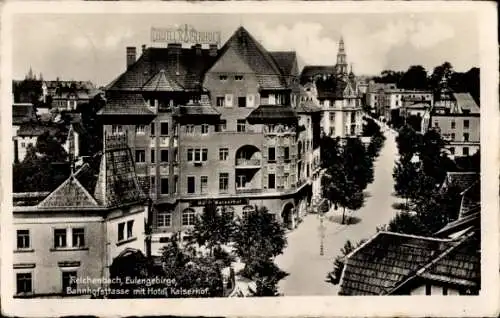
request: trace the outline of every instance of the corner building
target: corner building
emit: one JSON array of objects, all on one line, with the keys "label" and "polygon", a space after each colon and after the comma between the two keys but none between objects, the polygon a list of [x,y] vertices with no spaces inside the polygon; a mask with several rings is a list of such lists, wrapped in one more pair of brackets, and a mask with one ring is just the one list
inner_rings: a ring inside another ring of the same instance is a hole
[{"label": "corner building", "polygon": [[241,26],[220,49],[214,44],[204,48],[198,43],[187,49],[175,42],[165,48],[143,48],[142,54],[136,61],[135,48],[127,48],[127,71],[107,86],[107,105],[99,112],[103,120],[105,134],[126,134],[130,146],[135,154],[136,170],[142,185],[153,201],[152,212],[152,249],[153,255],[174,233],[184,237],[186,232],[194,223],[195,215],[201,213],[206,202],[212,199],[220,207],[233,212],[235,217],[242,217],[256,206],[264,206],[290,229],[295,227],[311,201],[313,179],[318,178],[320,110],[299,103],[299,72],[295,52],[269,52]]}]

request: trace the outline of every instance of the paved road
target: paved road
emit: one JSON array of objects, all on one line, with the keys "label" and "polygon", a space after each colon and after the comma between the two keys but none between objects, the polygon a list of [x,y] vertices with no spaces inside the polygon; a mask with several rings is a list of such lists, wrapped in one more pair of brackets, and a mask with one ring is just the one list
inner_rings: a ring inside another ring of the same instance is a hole
[{"label": "paved road", "polygon": [[337,295],[338,287],[326,282],[326,274],[333,269],[333,260],[339,253],[347,239],[356,242],[362,239],[370,237],[376,233],[376,227],[389,222],[396,212],[391,205],[397,200],[393,195],[393,181],[392,174],[394,163],[397,158],[397,148],[395,142],[395,134],[392,130],[383,132],[387,138],[374,167],[374,182],[368,186],[367,191],[369,195],[365,202],[365,206],[353,214],[361,219],[359,223],[351,225],[341,225],[328,219],[329,217],[341,215],[341,211],[330,210],[324,218],[325,231],[324,246],[324,256],[320,256],[320,221],[318,215],[312,214],[306,216],[301,224],[293,231],[288,234],[288,245],[283,254],[276,258],[277,265],[291,275],[281,281],[279,286],[280,292],[287,296],[326,295]]}]

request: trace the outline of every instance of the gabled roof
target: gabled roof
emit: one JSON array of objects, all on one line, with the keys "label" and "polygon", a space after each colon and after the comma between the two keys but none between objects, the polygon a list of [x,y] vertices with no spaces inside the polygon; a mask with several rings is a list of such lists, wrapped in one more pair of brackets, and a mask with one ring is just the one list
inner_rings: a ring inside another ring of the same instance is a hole
[{"label": "gabled roof", "polygon": [[[202,49],[198,55],[195,49],[185,48],[160,48],[150,47],[145,50],[138,60],[116,79],[106,86],[106,90],[131,91],[140,91],[144,85],[163,69],[170,80],[175,78],[175,82],[186,90],[199,90],[202,82],[205,71],[212,65],[216,57],[210,55],[208,49]],[[177,50],[178,54],[172,51]]]},{"label": "gabled roof", "polygon": [[218,58],[213,65],[216,67],[218,61],[230,50],[236,53],[250,68],[258,78],[259,87],[263,89],[286,88],[287,86],[284,76],[291,75],[283,71],[285,71],[292,66],[289,60],[291,56],[288,52],[285,54],[278,53],[276,56],[280,63],[256,40],[252,36],[244,27],[239,27],[220,50]]},{"label": "gabled roof", "polygon": [[151,78],[142,88],[142,90],[147,91],[164,91],[168,92],[179,91],[183,91],[183,87],[178,84],[175,79],[171,79],[165,70],[161,69],[158,73]]},{"label": "gabled roof", "polygon": [[96,113],[99,115],[154,115],[154,112],[148,108],[146,102],[140,93],[124,92],[117,94],[109,94],[106,105]]},{"label": "gabled roof", "polygon": [[462,286],[477,286],[479,271],[479,246],[473,231],[466,233],[455,240],[447,239],[441,239],[386,232],[379,232],[370,240],[348,255],[340,284],[340,290],[339,295],[381,295],[396,294],[414,279],[418,278],[449,283]]},{"label": "gabled roof", "polygon": [[476,102],[474,100],[470,93],[453,93],[453,95],[457,103],[457,107],[458,107],[460,113],[463,113],[464,110],[468,110],[470,114],[478,114],[480,113],[480,109]]},{"label": "gabled roof", "polygon": [[298,74],[292,74],[292,73],[297,62],[297,56],[295,51],[272,51],[274,52],[269,52],[276,62],[280,68],[282,72],[282,74],[286,76],[288,75],[292,75],[294,76]]},{"label": "gabled roof", "polygon": [[89,193],[79,182],[75,175],[72,175],[48,196],[43,201],[38,204],[38,207],[42,209],[47,208],[93,208],[98,207],[98,203],[96,201]]},{"label": "gabled roof", "polygon": [[468,188],[480,178],[479,173],[475,172],[447,172],[447,175],[442,185],[441,189],[443,190],[450,185],[454,185],[458,187],[460,191],[464,191]]},{"label": "gabled roof", "polygon": [[288,106],[265,105],[261,105],[255,109],[247,116],[247,120],[251,123],[255,123],[273,121],[271,122],[282,121],[297,120],[297,114],[292,107]]},{"label": "gabled roof", "polygon": [[333,75],[337,72],[336,71],[335,65],[305,65],[301,73],[300,78],[302,83],[309,81],[310,81],[310,79],[315,77],[318,75],[328,74]]}]

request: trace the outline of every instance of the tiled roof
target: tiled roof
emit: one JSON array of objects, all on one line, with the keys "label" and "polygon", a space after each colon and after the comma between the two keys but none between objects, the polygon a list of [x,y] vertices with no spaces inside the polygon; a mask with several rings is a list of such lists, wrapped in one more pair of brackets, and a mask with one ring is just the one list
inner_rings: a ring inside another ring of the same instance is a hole
[{"label": "tiled roof", "polygon": [[21,125],[17,132],[17,136],[30,137],[35,137],[39,136],[48,131],[51,135],[55,135],[60,130],[56,127],[50,126],[39,125],[35,123],[28,123],[24,124],[21,124]]},{"label": "tiled roof", "polygon": [[458,187],[460,191],[464,191],[468,188],[480,178],[479,173],[475,172],[448,172],[445,181],[444,181],[441,189],[444,190],[450,185],[454,185]]},{"label": "tiled roof", "polygon": [[175,108],[174,109],[173,115],[176,116],[220,116],[220,114],[216,109],[209,105],[204,106],[198,105],[194,105],[190,106],[182,106]]},{"label": "tiled roof", "polygon": [[463,110],[467,110],[472,114],[479,114],[480,112],[480,108],[474,100],[470,93],[453,93],[453,95],[457,103],[460,112],[463,112]]},{"label": "tiled roof", "polygon": [[459,217],[460,218],[464,217],[473,213],[477,212],[478,208],[480,210],[481,201],[480,198],[480,182],[481,181],[477,180],[468,188],[462,192],[462,200],[460,208]]},{"label": "tiled roof", "polygon": [[154,115],[154,112],[149,109],[144,99],[141,94],[135,93],[123,92],[118,93],[109,94],[106,105],[102,109],[98,111],[97,115]]},{"label": "tiled roof", "polygon": [[17,125],[35,120],[36,120],[36,112],[33,105],[31,104],[14,104],[12,110],[12,115],[13,125]]},{"label": "tiled roof", "polygon": [[335,65],[306,65],[303,69],[300,76],[301,80],[301,82],[306,82],[318,75],[329,74],[335,74],[336,70],[335,69]]},{"label": "tiled roof", "polygon": [[437,253],[441,253],[447,249],[450,245],[450,240],[435,239],[387,232],[379,232],[370,240],[357,249],[348,256],[340,284],[340,290],[339,295],[378,295],[387,294],[401,283],[435,258]]},{"label": "tiled roof", "polygon": [[297,59],[296,52],[292,51],[276,51],[274,52],[269,52],[279,66],[284,76],[285,75],[295,75],[297,74],[292,74],[293,69],[297,62]]},{"label": "tiled roof", "polygon": [[132,66],[106,87],[107,90],[130,90],[134,91],[141,90],[144,85],[162,69],[168,74],[168,78],[173,79],[175,78],[175,82],[186,90],[199,89],[202,82],[204,73],[213,63],[216,57],[209,54],[209,50],[205,49],[201,49],[201,54],[196,54],[195,50],[187,48],[178,48],[180,54],[172,54],[171,48],[155,48],[151,47],[146,49],[136,62]]},{"label": "tiled roof", "polygon": [[38,205],[39,208],[74,208],[78,207],[83,208],[93,208],[98,207],[98,203],[80,183],[77,178],[73,175],[72,175],[64,182]]},{"label": "tiled roof", "polygon": [[255,109],[247,116],[247,120],[250,122],[275,121],[286,120],[297,120],[297,113],[289,106],[264,105],[260,105],[259,107]]},{"label": "tiled roof", "polygon": [[135,170],[134,162],[130,149],[125,142],[114,143],[111,136],[106,142],[107,147],[102,158],[97,183],[94,192],[94,196],[97,202],[103,207],[110,208],[140,202],[146,198],[140,187]]},{"label": "tiled roof", "polygon": [[306,101],[300,103],[299,106],[296,107],[295,110],[298,113],[313,113],[320,112],[323,110],[315,104],[314,101],[310,100],[306,100]]},{"label": "tiled roof", "polygon": [[165,91],[169,92],[178,91],[183,91],[183,87],[178,84],[175,79],[169,78],[168,72],[167,74],[163,68],[147,82],[142,88],[142,90],[147,91]]},{"label": "tiled roof", "polygon": [[440,237],[444,237],[472,227],[472,228],[476,227],[477,229],[480,225],[481,215],[480,206],[479,209],[472,213],[472,212],[466,216],[461,216],[456,220],[449,223],[444,227],[434,234],[435,236]]}]

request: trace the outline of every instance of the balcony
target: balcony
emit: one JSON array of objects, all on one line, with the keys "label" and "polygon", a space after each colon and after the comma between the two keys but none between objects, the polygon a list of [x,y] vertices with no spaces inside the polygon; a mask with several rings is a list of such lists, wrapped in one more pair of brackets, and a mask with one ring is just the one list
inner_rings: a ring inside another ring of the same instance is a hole
[{"label": "balcony", "polygon": [[236,161],[236,167],[239,168],[260,168],[261,166],[261,160],[259,159],[254,159],[238,158]]}]

